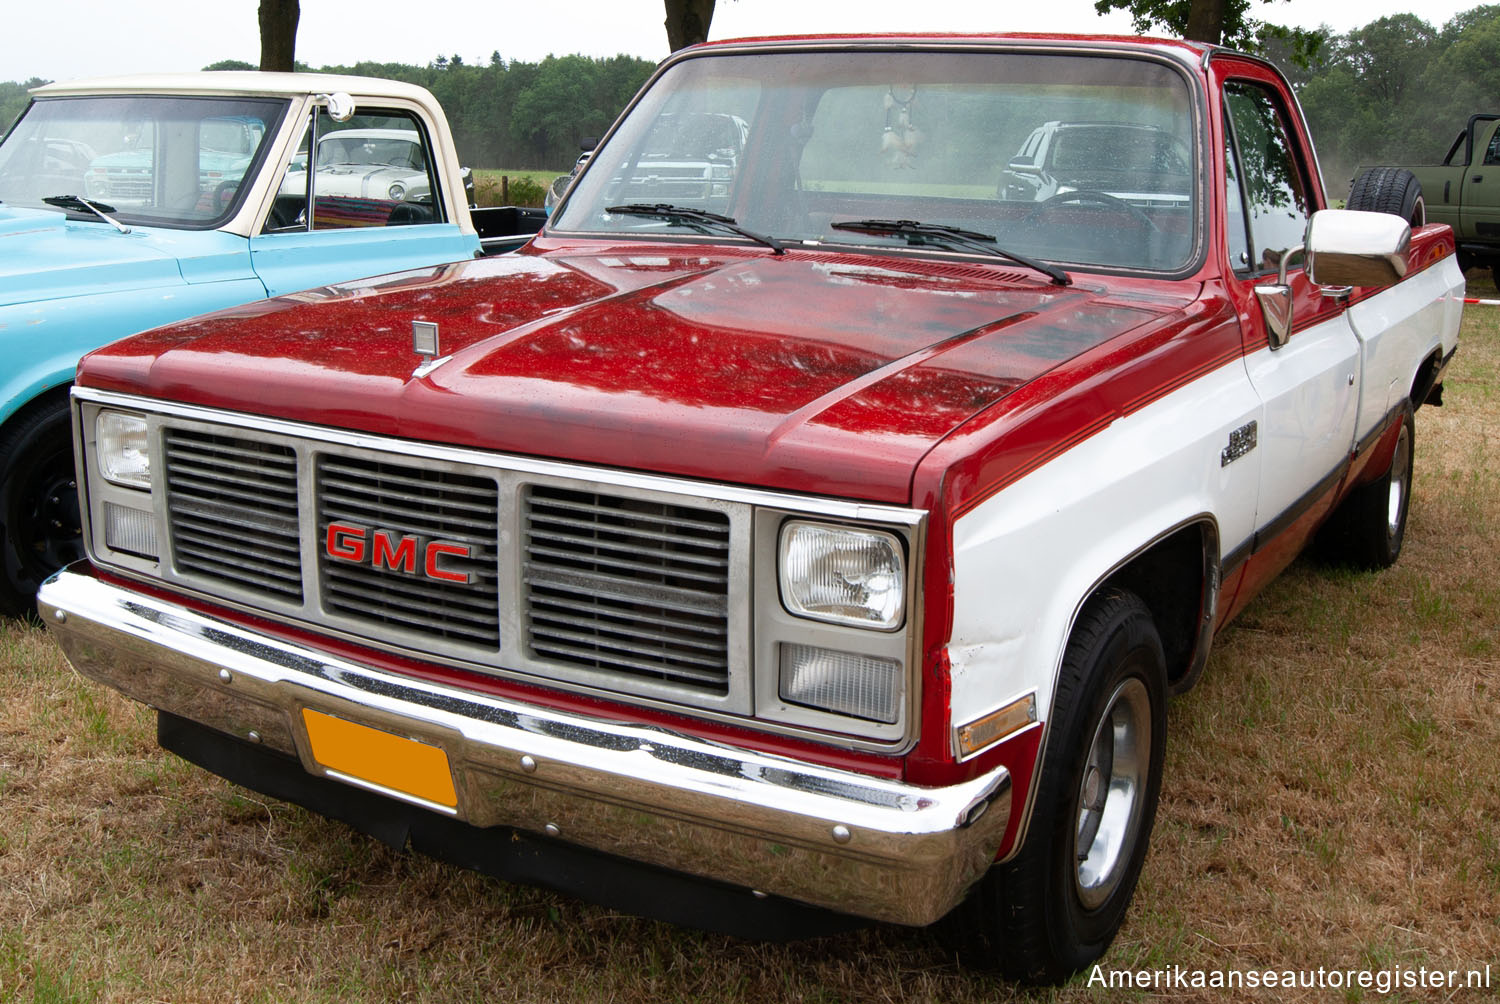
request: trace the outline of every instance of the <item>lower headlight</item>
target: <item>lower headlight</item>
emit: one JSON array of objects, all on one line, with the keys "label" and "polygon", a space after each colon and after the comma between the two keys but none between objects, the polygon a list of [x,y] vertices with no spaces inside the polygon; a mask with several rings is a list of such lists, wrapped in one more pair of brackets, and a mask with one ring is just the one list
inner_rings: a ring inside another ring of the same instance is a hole
[{"label": "lower headlight", "polygon": [[406,188],[404,184],[397,182],[391,184],[388,189],[388,197],[393,201],[402,201],[406,195]]},{"label": "lower headlight", "polygon": [[103,507],[106,546],[112,551],[132,553],[144,557],[154,559],[160,557],[154,516],[151,512],[106,501]]},{"label": "lower headlight", "polygon": [[121,486],[145,489],[151,488],[150,458],[146,420],[143,416],[122,412],[106,410],[98,414],[95,427],[97,456],[100,472],[106,480]]},{"label": "lower headlight", "polygon": [[790,614],[822,621],[888,630],[901,626],[904,614],[905,567],[900,541],[890,533],[795,521],[785,525],[780,536],[779,575],[782,600]]},{"label": "lower headlight", "polygon": [[783,699],[794,703],[879,722],[896,723],[902,698],[901,663],[894,660],[800,644],[784,643],[780,647],[779,689]]}]

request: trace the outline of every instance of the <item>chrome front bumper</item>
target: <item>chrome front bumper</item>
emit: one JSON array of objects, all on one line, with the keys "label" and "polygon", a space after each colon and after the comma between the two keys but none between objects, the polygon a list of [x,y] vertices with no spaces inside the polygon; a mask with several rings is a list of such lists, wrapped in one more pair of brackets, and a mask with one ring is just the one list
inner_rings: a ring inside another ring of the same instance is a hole
[{"label": "chrome front bumper", "polygon": [[1004,768],[948,788],[923,788],[684,736],[656,727],[574,715],[407,678],[285,641],[99,581],[86,571],[64,571],[45,582],[38,595],[41,615],[78,671],[152,707],[297,757],[311,774],[334,776],[312,758],[302,712],[317,711],[440,747],[451,763],[459,819],[480,827],[501,826],[547,834],[578,845],[868,918],[915,925],[932,923],[951,909],[994,860],[1011,811],[1011,783]]}]

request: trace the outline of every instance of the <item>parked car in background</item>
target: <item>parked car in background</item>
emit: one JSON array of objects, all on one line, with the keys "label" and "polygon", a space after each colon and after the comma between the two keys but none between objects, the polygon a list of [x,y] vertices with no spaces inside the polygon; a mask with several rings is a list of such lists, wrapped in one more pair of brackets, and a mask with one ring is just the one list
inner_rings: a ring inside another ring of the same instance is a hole
[{"label": "parked car in background", "polygon": [[1449,224],[1456,236],[1460,265],[1464,270],[1477,266],[1490,268],[1495,279],[1500,284],[1500,113],[1478,113],[1471,115],[1438,164],[1369,167],[1358,171],[1351,187],[1350,203],[1397,213],[1416,225],[1428,221]]},{"label": "parked car in background", "polygon": [[[664,113],[658,118],[645,142],[633,151],[629,162],[621,166],[615,196],[624,201],[652,201],[661,200],[698,206],[723,205],[728,196],[748,132],[748,124],[738,115],[717,112],[683,111]],[[579,168],[586,162],[580,157]]]},{"label": "parked car in background", "polygon": [[[420,134],[410,129],[355,128],[333,130],[319,140],[317,163],[323,190],[331,195],[370,198],[421,205],[430,204],[432,196],[425,150]],[[305,186],[305,178],[298,176],[306,171],[307,153],[304,147],[297,154],[283,183],[284,190]],[[469,168],[461,168],[460,173],[466,202],[472,207],[474,203],[474,181]]]},{"label": "parked car in background", "polygon": [[1088,193],[1072,196],[1075,201],[1103,195],[1137,206],[1187,204],[1191,187],[1190,152],[1186,142],[1158,125],[1122,122],[1068,122],[1053,120],[1035,128],[1002,172],[998,195],[1001,199],[1040,202],[1068,197],[1069,193]]},{"label": "parked car in background", "polygon": [[[541,217],[509,209],[472,211],[442,108],[425,89],[391,81],[317,74],[216,73],[117,78],[47,85],[34,91],[32,102],[0,143],[0,338],[7,356],[0,396],[0,612],[27,611],[41,577],[83,553],[68,427],[67,391],[82,353],[128,334],[220,308],[364,276],[442,263],[515,247],[539,225]],[[347,123],[375,126],[401,138],[381,141],[400,148],[405,166],[382,175],[377,191],[354,191],[344,173],[293,167],[296,151],[316,135],[319,149]]]}]

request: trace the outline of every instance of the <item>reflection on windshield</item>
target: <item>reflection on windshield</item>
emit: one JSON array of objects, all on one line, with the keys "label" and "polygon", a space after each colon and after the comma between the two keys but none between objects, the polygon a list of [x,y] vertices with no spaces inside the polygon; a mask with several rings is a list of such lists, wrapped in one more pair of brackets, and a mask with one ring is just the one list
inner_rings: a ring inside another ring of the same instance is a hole
[{"label": "reflection on windshield", "polygon": [[675,64],[656,82],[590,164],[552,220],[551,231],[703,240],[681,220],[608,213],[610,205],[664,203],[733,217],[742,227],[792,243],[905,247],[912,243],[900,234],[853,233],[833,225],[871,219],[912,221],[991,234],[1007,251],[1058,264],[1172,271],[1186,266],[1195,249],[1198,220],[1196,123],[1186,77],[1172,67],[1142,59],[1068,53],[870,51],[702,55]]},{"label": "reflection on windshield", "polygon": [[269,99],[230,99],[130,96],[44,98],[32,104],[0,146],[0,202],[42,208],[49,197],[76,195],[114,207],[120,217],[159,225],[202,227],[215,226],[237,209],[241,184],[285,110],[285,101]]}]

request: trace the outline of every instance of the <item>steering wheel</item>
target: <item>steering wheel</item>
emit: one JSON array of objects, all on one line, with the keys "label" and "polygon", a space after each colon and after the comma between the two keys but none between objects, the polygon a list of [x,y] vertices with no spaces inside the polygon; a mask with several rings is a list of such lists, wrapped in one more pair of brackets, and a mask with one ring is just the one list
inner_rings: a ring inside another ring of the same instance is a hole
[{"label": "steering wheel", "polygon": [[1056,194],[1035,205],[1021,220],[1021,224],[1033,224],[1053,206],[1068,203],[1093,203],[1123,212],[1151,230],[1158,231],[1156,223],[1140,208],[1105,192],[1079,189]]},{"label": "steering wheel", "polygon": [[212,197],[212,204],[216,212],[222,212],[233,200],[240,184],[239,179],[221,182],[216,188]]}]

